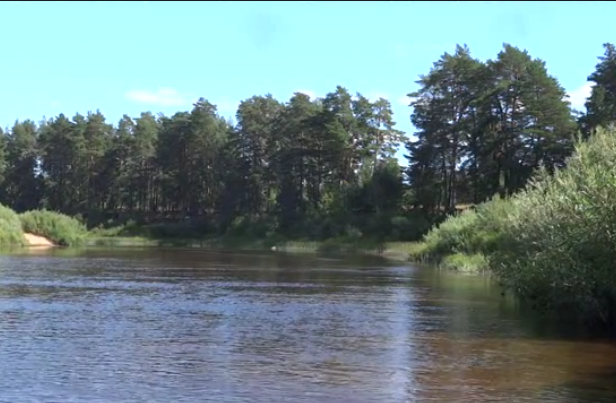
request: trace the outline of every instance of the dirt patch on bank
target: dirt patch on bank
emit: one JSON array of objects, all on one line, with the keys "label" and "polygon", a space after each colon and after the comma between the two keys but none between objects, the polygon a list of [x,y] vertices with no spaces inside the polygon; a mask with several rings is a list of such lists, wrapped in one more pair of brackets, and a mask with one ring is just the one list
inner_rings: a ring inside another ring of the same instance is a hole
[{"label": "dirt patch on bank", "polygon": [[24,233],[24,237],[26,241],[26,245],[32,247],[51,247],[56,246],[55,244],[48,239],[44,237],[28,233]]}]

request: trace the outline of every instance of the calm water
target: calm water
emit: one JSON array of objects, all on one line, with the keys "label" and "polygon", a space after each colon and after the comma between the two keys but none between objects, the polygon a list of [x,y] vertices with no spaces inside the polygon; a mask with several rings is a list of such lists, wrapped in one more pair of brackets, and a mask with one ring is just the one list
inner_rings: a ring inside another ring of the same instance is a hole
[{"label": "calm water", "polygon": [[343,260],[274,254],[218,253],[188,250],[120,249],[102,250],[38,252],[0,257],[0,403],[59,402],[162,402],[282,402],[382,402],[616,402],[616,345],[567,338],[528,315],[523,315],[486,279],[440,273],[430,269],[391,265],[375,259]]}]

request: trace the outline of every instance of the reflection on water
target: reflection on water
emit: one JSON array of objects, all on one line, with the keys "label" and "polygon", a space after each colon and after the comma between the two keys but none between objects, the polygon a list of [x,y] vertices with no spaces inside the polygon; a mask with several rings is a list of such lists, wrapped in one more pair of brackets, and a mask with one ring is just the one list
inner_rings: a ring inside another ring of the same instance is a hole
[{"label": "reflection on water", "polygon": [[396,267],[371,258],[347,260],[273,254],[235,253],[124,248],[112,250],[50,251],[0,257],[0,402],[371,402],[615,402],[616,345],[565,338],[535,319],[519,313],[487,279],[441,273],[428,268]]}]

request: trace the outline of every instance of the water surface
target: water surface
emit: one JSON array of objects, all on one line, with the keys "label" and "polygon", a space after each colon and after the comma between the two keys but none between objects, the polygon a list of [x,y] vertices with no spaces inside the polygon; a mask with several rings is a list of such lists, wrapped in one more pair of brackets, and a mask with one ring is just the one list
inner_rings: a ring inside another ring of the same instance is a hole
[{"label": "water surface", "polygon": [[488,279],[439,272],[432,269],[389,264],[374,258],[339,259],[300,255],[208,252],[192,250],[115,248],[74,251],[37,251],[0,257],[0,403],[68,402],[230,402],[322,402],[514,402],[616,402],[616,344],[569,337],[531,315],[521,313]]}]

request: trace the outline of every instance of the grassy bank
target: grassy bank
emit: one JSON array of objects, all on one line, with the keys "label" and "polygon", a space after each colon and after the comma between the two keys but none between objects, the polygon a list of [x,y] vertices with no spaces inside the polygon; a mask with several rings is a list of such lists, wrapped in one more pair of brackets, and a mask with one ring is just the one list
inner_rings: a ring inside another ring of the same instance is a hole
[{"label": "grassy bank", "polygon": [[[404,216],[390,216],[383,214],[383,224],[372,223],[372,230],[365,233],[356,226],[349,224],[343,225],[335,220],[321,224],[314,222],[297,231],[297,236],[292,237],[276,232],[275,226],[271,223],[239,217],[225,230],[223,235],[203,235],[203,228],[200,223],[188,221],[148,224],[141,224],[131,221],[121,224],[110,221],[101,224],[90,231],[87,244],[103,246],[132,245],[189,246],[216,249],[243,250],[275,250],[283,252],[298,252],[343,253],[379,255],[398,260],[407,260],[412,246],[410,242],[396,241],[400,239],[419,239],[441,215],[433,217],[419,212],[411,212]],[[322,229],[328,225],[336,230],[324,237]]]},{"label": "grassy bank", "polygon": [[507,225],[506,218],[511,211],[512,201],[496,198],[489,202],[478,205],[474,209],[464,211],[447,219],[438,226],[430,230],[421,243],[414,244],[410,253],[410,260],[428,263],[444,268],[468,272],[486,272],[490,266],[490,258],[501,246],[501,237],[504,230],[503,226]]},{"label": "grassy bank", "polygon": [[489,269],[507,289],[514,291],[523,300],[544,312],[564,316],[574,315],[589,325],[605,327],[616,332],[616,204],[616,131],[601,130],[585,142],[578,142],[575,154],[567,161],[567,167],[550,176],[546,171],[539,171],[525,190],[506,200],[496,199],[464,213],[451,217],[426,235],[422,243],[415,245],[411,255],[414,260],[431,262],[445,267],[479,271]]},{"label": "grassy bank", "polygon": [[19,214],[0,204],[0,247],[18,247],[25,246],[24,232],[46,238],[56,245],[68,246],[171,246],[234,250],[262,250],[298,253],[327,253],[336,254],[347,253],[376,255],[399,261],[407,260],[413,244],[406,242],[381,242],[366,238],[350,237],[341,237],[320,241],[289,240],[277,235],[264,237],[229,235],[216,237],[199,237],[189,231],[180,230],[176,224],[163,228],[160,224],[156,225],[156,232],[131,224],[104,229],[98,228],[90,231],[78,220],[63,214],[44,210],[36,210]]},{"label": "grassy bank", "polygon": [[405,242],[387,242],[381,243],[368,240],[358,240],[332,239],[324,241],[302,241],[286,240],[279,237],[265,238],[260,239],[244,237],[236,237],[180,238],[152,238],[140,236],[115,236],[109,235],[103,236],[95,232],[88,237],[86,244],[96,246],[174,246],[230,250],[276,251],[292,253],[326,253],[337,254],[350,253],[382,256],[391,260],[406,261],[413,247],[413,243]]},{"label": "grassy bank", "polygon": [[19,215],[19,218],[23,231],[29,233],[47,238],[55,244],[65,246],[77,246],[83,244],[87,236],[87,230],[85,226],[76,219],[60,213],[43,210],[29,211]]},{"label": "grassy bank", "polygon": [[0,246],[24,246],[25,240],[19,216],[12,210],[0,204]]},{"label": "grassy bank", "polygon": [[14,211],[6,206],[0,205],[0,247],[4,248],[19,247],[26,246],[26,242],[25,233],[42,237],[52,242],[51,244],[67,246],[75,246],[83,243],[87,236],[87,230],[79,221],[63,214],[42,210],[29,211],[22,214],[18,214]]}]

